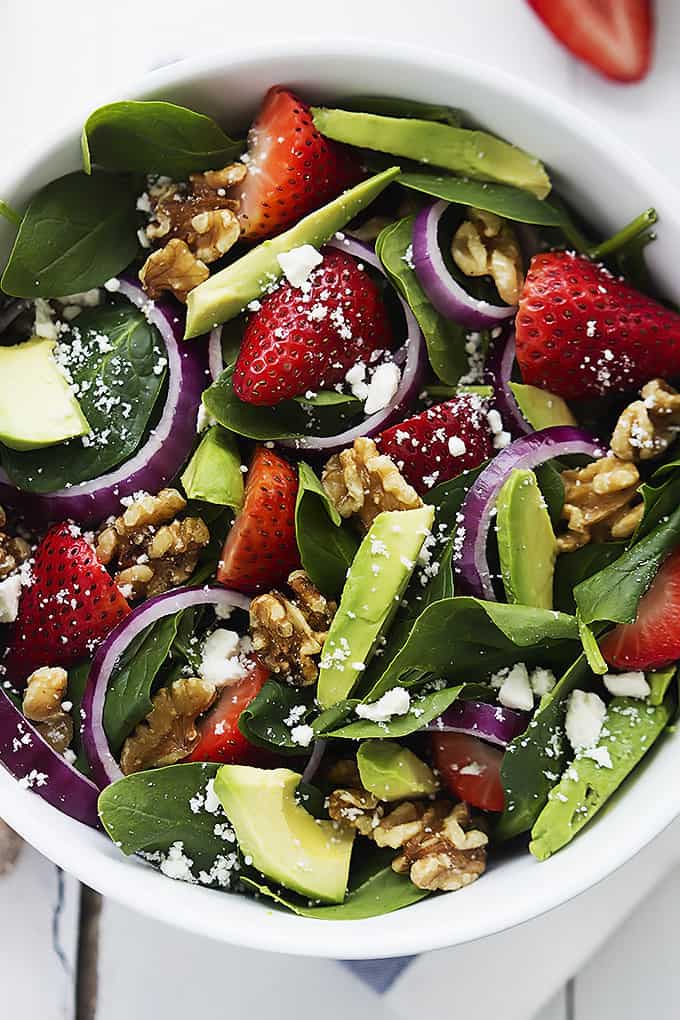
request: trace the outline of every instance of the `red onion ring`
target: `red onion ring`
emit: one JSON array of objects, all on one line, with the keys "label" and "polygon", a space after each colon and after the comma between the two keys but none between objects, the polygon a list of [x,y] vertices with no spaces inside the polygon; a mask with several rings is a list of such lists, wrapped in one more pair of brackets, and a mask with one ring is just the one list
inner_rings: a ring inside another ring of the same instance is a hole
[{"label": "red onion ring", "polygon": [[224,369],[224,365],[222,347],[222,324],[212,329],[209,336],[208,347],[208,363],[210,375],[213,382],[217,380]]},{"label": "red onion ring", "polygon": [[149,322],[157,328],[164,342],[168,364],[168,392],[160,419],[140,449],[128,460],[112,471],[93,480],[51,493],[28,493],[17,489],[0,468],[0,500],[43,525],[50,521],[71,519],[81,524],[96,523],[119,511],[122,498],[139,491],[157,492],[175,477],[192,452],[196,438],[196,420],[207,372],[205,343],[181,345],[185,318],[176,304],[166,300],[151,302],[139,284],[121,277],[119,292],[144,313]]},{"label": "red onion ring", "polygon": [[118,660],[133,639],[149,625],[160,619],[195,605],[211,605],[227,608],[233,607],[247,611],[251,600],[240,593],[215,586],[206,586],[199,588],[176,589],[165,593],[144,603],[118,624],[98,648],[92,663],[82,704],[84,722],[82,727],[83,743],[95,782],[102,788],[122,777],[122,772],[110,749],[104,728],[103,715],[108,685]]},{"label": "red onion ring", "polygon": [[78,821],[93,827],[98,827],[97,801],[99,792],[96,786],[50,746],[14,704],[4,690],[0,686],[0,761],[13,776],[54,807]]},{"label": "red onion ring", "polygon": [[448,732],[455,732],[475,736],[487,742],[504,748],[517,736],[526,730],[530,717],[530,713],[472,700],[455,701],[445,713],[424,727],[425,731]]},{"label": "red onion ring", "polygon": [[461,577],[469,594],[492,601],[496,599],[486,553],[487,540],[492,516],[499,491],[514,469],[532,469],[556,457],[578,454],[583,454],[596,458],[604,455],[606,451],[591,434],[582,429],[569,426],[553,426],[519,438],[498,453],[477,478],[464,500],[460,512],[454,556],[454,571]]},{"label": "red onion ring", "polygon": [[[401,381],[393,399],[387,407],[367,417],[359,424],[343,432],[330,437],[305,436],[287,440],[278,440],[279,445],[299,450],[306,450],[318,453],[331,454],[351,445],[356,438],[365,436],[370,437],[376,435],[402,417],[402,412],[411,405],[419,393],[427,363],[424,339],[413,313],[401,295],[397,294],[405,317],[407,334],[405,342],[394,354],[392,360],[398,365],[404,363]],[[384,274],[384,270],[372,247],[345,236],[340,237],[329,242],[328,246],[339,249],[368,264]]]},{"label": "red onion ring", "polygon": [[301,778],[301,783],[311,783],[317,772],[323,758],[328,742],[324,739],[316,739],[313,746],[312,753],[307,763]]},{"label": "red onion ring", "polygon": [[484,372],[485,381],[492,386],[495,405],[500,414],[505,426],[514,436],[531,434],[534,430],[522,413],[510,385],[510,380],[515,357],[515,337],[513,329],[507,329],[499,336],[491,340],[487,354]]},{"label": "red onion ring", "polygon": [[467,328],[478,330],[492,328],[515,315],[516,306],[497,306],[475,298],[468,294],[449,272],[442,255],[438,235],[439,222],[451,203],[441,200],[424,207],[417,215],[413,232],[413,264],[418,279],[431,303],[441,314]]}]

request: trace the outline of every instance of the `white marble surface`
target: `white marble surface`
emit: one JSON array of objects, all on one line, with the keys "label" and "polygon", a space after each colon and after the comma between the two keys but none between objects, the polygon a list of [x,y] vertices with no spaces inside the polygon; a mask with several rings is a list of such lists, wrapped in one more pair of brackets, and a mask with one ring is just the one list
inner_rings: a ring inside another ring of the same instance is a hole
[{"label": "white marble surface", "polygon": [[[492,939],[418,959],[381,998],[340,965],[229,949],[155,924],[108,902],[93,919],[91,896],[84,899],[87,931],[98,928],[98,937],[85,937],[79,922],[80,888],[25,846],[14,868],[0,878],[0,1017],[40,1020],[146,1020],[150,1017],[178,1020],[193,1016],[304,1019],[322,1014],[330,1020],[350,1015],[375,1020],[426,1015],[528,1020],[540,1010],[540,1020],[670,1020],[677,1017],[678,974],[675,948],[680,932],[680,826],[679,822],[627,866],[591,892],[543,918]],[[654,72],[644,84],[629,89],[610,85],[575,63],[551,41],[521,0],[424,0],[416,6],[387,0],[297,0],[294,6],[263,0],[254,8],[205,0],[144,5],[137,0],[1,0],[0,94],[3,98],[3,137],[0,166],[40,139],[41,124],[71,120],[155,65],[218,47],[234,52],[251,38],[300,38],[326,34],[368,37],[382,50],[393,40],[429,45],[498,65],[570,100],[617,131],[669,175],[675,176],[680,147],[676,106],[680,90],[676,54],[680,39],[680,5],[674,0],[658,0],[660,30]],[[405,913],[394,923],[409,923]]]}]

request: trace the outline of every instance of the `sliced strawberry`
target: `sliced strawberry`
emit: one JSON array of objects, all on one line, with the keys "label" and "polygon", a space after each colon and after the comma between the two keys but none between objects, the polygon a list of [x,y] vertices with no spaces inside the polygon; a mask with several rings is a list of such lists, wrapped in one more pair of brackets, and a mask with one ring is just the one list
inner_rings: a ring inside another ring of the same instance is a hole
[{"label": "sliced strawberry", "polygon": [[32,569],[33,582],[22,590],[17,621],[13,624],[5,664],[9,678],[16,683],[22,682],[36,669],[42,666],[68,666],[80,659],[90,656],[101,641],[130,611],[130,607],[106,569],[99,563],[93,550],[73,525],[63,523],[53,527],[45,536],[37,549]]},{"label": "sliced strawberry", "polygon": [[488,407],[479,396],[471,394],[462,394],[428,409],[400,424],[385,430],[376,440],[378,447],[396,463],[405,479],[422,495],[435,485],[479,465],[493,454],[493,437],[487,418]]},{"label": "sliced strawberry", "polygon": [[217,573],[217,580],[227,587],[250,594],[283,583],[291,571],[299,565],[299,555],[296,542],[294,514],[298,483],[296,471],[288,462],[267,448],[257,447],[248,473],[243,507],[226,539]]},{"label": "sliced strawberry", "polygon": [[636,82],[646,75],[652,62],[653,16],[651,0],[528,0],[529,4],[556,38],[575,56],[587,63],[607,77],[622,82]]},{"label": "sliced strawberry", "polygon": [[649,589],[639,602],[636,619],[633,623],[618,625],[599,642],[603,656],[610,665],[620,669],[654,669],[668,664],[680,658],[680,549],[677,549],[663,564]]},{"label": "sliced strawberry", "polygon": [[246,161],[248,173],[244,182],[235,188],[232,196],[240,200],[239,214],[243,236],[251,240],[259,240],[280,233],[357,182],[362,174],[359,165],[349,149],[320,135],[314,126],[309,107],[288,89],[277,85],[268,91],[261,109],[249,132]]},{"label": "sliced strawberry", "polygon": [[311,272],[303,289],[284,283],[262,303],[261,308],[251,315],[245,330],[233,378],[234,391],[241,400],[258,405],[273,405],[285,399],[326,388],[344,379],[347,370],[359,361],[368,362],[374,352],[391,348],[394,342],[386,308],[377,285],[355,259],[345,252],[325,248],[322,263]]},{"label": "sliced strawberry", "polygon": [[524,382],[551,390],[567,400],[635,389],[653,377],[669,378],[680,374],[680,316],[630,286],[587,258],[563,252],[553,252],[533,256],[521,295],[516,320],[516,350]]},{"label": "sliced strawberry", "polygon": [[196,762],[218,762],[224,764],[262,764],[264,753],[261,749],[250,744],[238,727],[238,720],[243,711],[257,695],[269,676],[269,672],[258,660],[254,660],[251,671],[241,680],[224,688],[215,704],[198,724],[199,741],[191,754],[186,760]]},{"label": "sliced strawberry", "polygon": [[504,806],[504,791],[500,773],[504,753],[476,737],[459,733],[433,733],[431,746],[434,760],[442,782],[455,796],[473,806],[488,811],[502,812]]}]

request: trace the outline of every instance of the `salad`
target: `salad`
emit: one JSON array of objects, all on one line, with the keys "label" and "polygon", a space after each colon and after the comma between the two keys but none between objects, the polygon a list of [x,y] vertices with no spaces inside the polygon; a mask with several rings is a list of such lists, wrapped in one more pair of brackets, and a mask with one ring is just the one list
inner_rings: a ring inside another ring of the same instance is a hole
[{"label": "salad", "polygon": [[17,233],[0,283],[0,761],[23,785],[83,824],[102,827],[124,854],[136,854],[171,878],[261,898],[306,917],[358,920],[474,883],[511,840],[542,862],[578,836],[672,727],[677,709],[676,661],[680,658],[680,392],[680,315],[657,291],[644,261],[656,216],[650,209],[606,239],[556,192],[542,162],[504,140],[470,126],[455,108],[392,98],[352,95],[331,108],[310,106],[285,86],[274,86],[235,140],[207,115],[164,102],[118,102],[94,111],[82,130],[83,169],[48,183],[21,212],[0,204]]}]

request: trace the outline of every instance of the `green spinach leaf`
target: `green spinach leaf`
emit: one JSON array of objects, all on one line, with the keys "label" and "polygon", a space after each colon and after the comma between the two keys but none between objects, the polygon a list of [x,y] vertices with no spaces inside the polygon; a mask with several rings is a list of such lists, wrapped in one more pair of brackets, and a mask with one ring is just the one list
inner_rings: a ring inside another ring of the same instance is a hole
[{"label": "green spinach leaf", "polygon": [[233,435],[218,426],[213,426],[205,434],[181,477],[181,483],[188,498],[228,507],[238,511],[242,506],[244,494],[243,472],[241,470],[241,458]]},{"label": "green spinach leaf", "polygon": [[[596,635],[592,627],[583,621],[577,609],[576,615],[582,647],[589,666],[592,672],[597,675],[603,675],[608,671],[608,666],[600,650]],[[601,625],[598,630],[602,629]]]},{"label": "green spinach leaf", "polygon": [[481,209],[513,221],[542,226],[564,228],[566,212],[555,205],[551,199],[539,199],[531,193],[510,185],[478,181],[463,177],[457,177],[444,173],[414,172],[403,173],[398,179],[398,183],[405,187],[454,203]]},{"label": "green spinach leaf", "polygon": [[0,215],[15,227],[19,227],[22,219],[21,215],[7,203],[0,199]]},{"label": "green spinach leaf", "polygon": [[360,543],[359,537],[342,519],[334,506],[329,500],[314,471],[302,461],[299,465],[299,483],[295,511],[296,538],[302,564],[308,575],[325,596],[335,598],[340,594],[344,585],[347,571],[353,560]]},{"label": "green spinach leaf", "polygon": [[33,197],[23,218],[0,284],[6,293],[18,297],[54,297],[82,292],[101,285],[127,267],[138,252],[136,197],[138,185],[133,176],[96,172],[89,176],[81,172],[74,172],[50,182]]},{"label": "green spinach leaf", "polygon": [[560,520],[564,501],[564,485],[559,471],[553,462],[547,461],[535,469],[536,478],[547,507],[553,528],[557,525]]},{"label": "green spinach leaf", "polygon": [[304,749],[291,738],[291,728],[306,722],[314,706],[314,691],[308,687],[296,688],[269,678],[258,694],[242,712],[238,721],[239,731],[254,745],[285,754],[304,754]]},{"label": "green spinach leaf", "polygon": [[394,717],[390,722],[378,723],[363,719],[350,723],[339,728],[325,732],[324,737],[340,739],[360,740],[375,738],[398,738],[407,736],[420,730],[442,714],[457,698],[463,690],[463,685],[440,690],[413,699],[409,712],[402,716]]},{"label": "green spinach leaf", "polygon": [[76,755],[74,765],[80,772],[89,777],[91,769],[84,748],[82,737],[82,730],[83,720],[80,713],[81,705],[91,666],[91,662],[86,660],[68,668],[68,699],[71,703],[70,715],[73,722],[73,734],[72,747]]},{"label": "green spinach leaf", "polygon": [[123,170],[165,174],[180,179],[193,171],[220,168],[234,161],[242,152],[244,143],[230,139],[212,118],[181,106],[159,101],[119,101],[100,107],[89,116],[83,128],[81,144],[85,172],[89,174],[93,163],[112,170]]},{"label": "green spinach leaf", "polygon": [[343,109],[380,115],[428,120],[444,123],[454,127],[462,126],[462,116],[460,111],[452,107],[400,98],[374,95],[358,95],[344,98],[336,104]]},{"label": "green spinach leaf", "polygon": [[87,436],[43,449],[27,451],[2,450],[2,462],[7,472],[18,487],[31,492],[50,492],[100,476],[131,456],[138,448],[147,428],[166,376],[163,348],[158,332],[146,319],[141,311],[126,303],[100,306],[81,312],[61,341],[59,359],[68,369],[82,410],[92,429]]},{"label": "green spinach leaf", "polygon": [[573,552],[562,554],[557,558],[554,585],[554,606],[564,613],[573,614],[577,611],[574,596],[574,590],[580,582],[592,576],[616,560],[625,550],[626,542],[617,542],[599,543],[593,542]]}]

